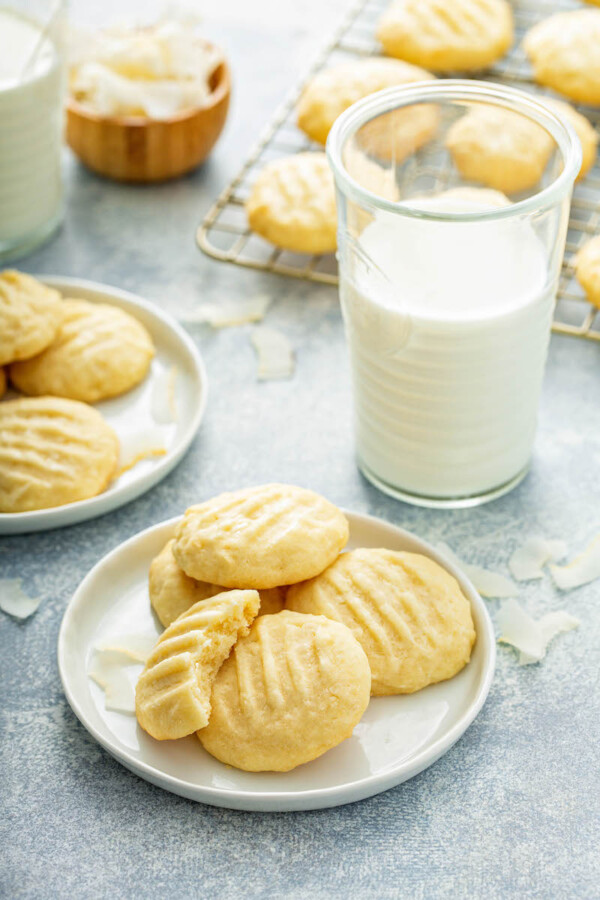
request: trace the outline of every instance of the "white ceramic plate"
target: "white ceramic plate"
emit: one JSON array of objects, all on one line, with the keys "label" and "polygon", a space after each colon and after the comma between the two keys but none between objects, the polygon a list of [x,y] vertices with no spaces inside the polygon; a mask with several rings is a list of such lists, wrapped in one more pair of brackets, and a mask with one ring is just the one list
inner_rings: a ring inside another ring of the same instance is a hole
[{"label": "white ceramic plate", "polygon": [[130,293],[98,283],[78,279],[39,276],[40,280],[60,291],[65,296],[75,296],[94,302],[105,302],[117,306],[130,313],[144,324],[152,336],[156,349],[150,372],[141,384],[121,396],[94,404],[116,431],[121,445],[121,464],[127,464],[139,453],[152,447],[166,450],[165,454],[144,459],[113,481],[103,493],[95,497],[54,508],[14,514],[0,513],[0,534],[13,534],[45,530],[74,524],[112,511],[146,492],[167,475],[183,457],[200,425],[206,405],[208,386],[203,362],[193,342],[175,320],[153,305]]},{"label": "white ceramic plate", "polygon": [[[495,658],[495,638],[492,624],[482,601],[468,580],[429,545],[407,532],[374,518],[347,512],[350,523],[349,549],[362,545],[423,553],[438,561],[457,578],[472,607],[478,637],[470,663],[457,677],[411,695],[373,699],[352,737],[318,759],[287,773],[246,773],[224,765],[206,753],[195,736],[172,742],[157,742],[140,729],[133,715],[104,710],[104,692],[86,675],[96,646],[116,637],[138,633],[155,636],[161,632],[149,605],[147,581],[150,562],[172,535],[178,518],[161,523],[131,538],[102,559],[85,578],[67,607],[60,630],[58,649],[59,670],[67,700],[83,725],[109,753],[140,777],[171,792],[215,806],[258,811],[289,811],[330,807],[366,798],[407,780],[432,764],[458,740],[483,706],[493,677]],[[141,669],[141,665],[129,665],[126,672],[133,685]]]}]

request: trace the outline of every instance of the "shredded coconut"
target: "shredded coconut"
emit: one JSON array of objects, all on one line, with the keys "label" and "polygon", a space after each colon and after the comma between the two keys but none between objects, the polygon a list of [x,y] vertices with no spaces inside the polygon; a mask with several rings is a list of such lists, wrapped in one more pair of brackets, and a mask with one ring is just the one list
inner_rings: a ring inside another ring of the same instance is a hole
[{"label": "shredded coconut", "polygon": [[258,326],[252,330],[251,341],[258,355],[258,367],[257,376],[259,380],[283,379],[291,377],[294,371],[294,355],[292,346],[286,336],[277,330],[267,326]]},{"label": "shredded coconut", "polygon": [[258,295],[247,300],[232,300],[217,304],[201,304],[193,310],[188,312],[180,312],[176,317],[186,324],[208,324],[214,328],[230,327],[262,321],[273,300],[269,295]]},{"label": "shredded coconut", "polygon": [[500,633],[499,641],[515,647],[519,652],[519,665],[526,665],[538,662],[545,656],[547,648],[552,639],[560,633],[569,631],[578,627],[580,622],[565,611],[550,612],[537,621],[530,617],[515,599],[509,599],[503,603],[496,618]]},{"label": "shredded coconut", "polygon": [[35,613],[41,603],[42,597],[31,597],[24,593],[21,586],[23,580],[19,579],[0,579],[0,609],[4,612],[18,619],[25,619]]},{"label": "shredded coconut", "polygon": [[588,583],[600,577],[600,535],[598,535],[582,553],[565,566],[550,565],[550,570],[552,577],[559,588],[565,590],[572,589]]},{"label": "shredded coconut", "polygon": [[491,571],[476,565],[466,563],[459,559],[447,544],[441,542],[436,545],[437,549],[466,574],[478,592],[483,596],[489,598],[498,598],[511,597],[518,593],[517,587],[513,581],[499,573]]},{"label": "shredded coconut", "polygon": [[159,373],[153,380],[152,392],[150,402],[152,418],[161,425],[169,424],[177,420],[176,394],[175,389],[177,374],[177,366],[171,366],[170,369],[166,369]]},{"label": "shredded coconut", "polygon": [[534,537],[526,540],[524,544],[513,553],[508,564],[510,571],[517,580],[524,581],[543,578],[543,566],[550,561],[563,559],[567,552],[566,542],[559,540],[549,540],[542,538]]}]

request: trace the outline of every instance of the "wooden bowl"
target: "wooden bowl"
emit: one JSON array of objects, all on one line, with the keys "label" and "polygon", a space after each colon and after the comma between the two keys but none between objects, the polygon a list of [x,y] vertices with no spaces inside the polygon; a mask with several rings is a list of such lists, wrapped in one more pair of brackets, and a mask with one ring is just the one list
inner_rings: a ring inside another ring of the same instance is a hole
[{"label": "wooden bowl", "polygon": [[204,106],[183,111],[166,120],[159,120],[130,116],[107,116],[96,114],[72,99],[68,99],[66,111],[66,140],[71,149],[85,165],[97,173],[112,179],[129,182],[155,182],[178,177],[196,168],[208,157],[224,126],[228,110],[231,88],[230,69],[224,60],[217,67],[210,80],[211,92]]}]

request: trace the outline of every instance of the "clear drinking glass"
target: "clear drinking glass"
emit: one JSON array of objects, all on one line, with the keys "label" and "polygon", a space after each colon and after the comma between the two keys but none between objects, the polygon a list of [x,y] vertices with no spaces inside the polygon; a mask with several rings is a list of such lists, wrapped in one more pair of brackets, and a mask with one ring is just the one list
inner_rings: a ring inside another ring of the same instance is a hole
[{"label": "clear drinking glass", "polygon": [[60,159],[61,155],[65,46],[65,18],[66,4],[61,0],[4,0],[0,5],[0,262],[23,255],[49,236],[61,221],[63,209],[63,197]]},{"label": "clear drinking glass", "polygon": [[[536,427],[537,409],[568,222],[570,195],[582,158],[577,135],[547,107],[525,92],[481,82],[451,80],[426,82],[385,90],[356,103],[335,122],[326,147],[337,190],[340,293],[352,367],[358,464],[365,476],[386,493],[414,504],[444,507],[472,506],[501,495],[519,483],[528,469]],[[543,174],[523,190],[522,168],[482,170],[482,157],[466,143],[467,163],[450,146],[460,118],[475,114],[492,120],[492,128],[519,127],[525,142],[540,144]],[[488,185],[508,184],[509,197]]]}]

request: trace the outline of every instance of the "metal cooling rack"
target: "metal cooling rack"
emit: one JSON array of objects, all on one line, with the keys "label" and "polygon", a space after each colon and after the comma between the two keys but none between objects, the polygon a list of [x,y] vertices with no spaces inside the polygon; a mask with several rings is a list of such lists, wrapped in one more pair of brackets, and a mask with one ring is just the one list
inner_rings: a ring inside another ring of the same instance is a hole
[{"label": "metal cooling rack", "polygon": [[[265,163],[282,156],[316,147],[295,125],[295,107],[305,85],[321,68],[358,56],[379,55],[381,49],[374,36],[377,21],[389,4],[389,0],[359,0],[351,8],[330,41],[302,80],[287,97],[263,132],[240,171],[221,193],[197,230],[197,242],[200,249],[213,258],[258,270],[334,285],[338,283],[336,259],[333,255],[311,256],[296,254],[274,247],[248,229],[244,206],[254,179]],[[586,302],[569,260],[588,238],[600,232],[600,164],[598,160],[583,181],[575,187],[563,266],[560,279],[553,325],[553,331],[600,342],[600,311]],[[523,35],[536,22],[560,9],[575,9],[580,5],[570,0],[518,0],[513,6],[515,25],[515,42],[512,50],[490,70],[478,77],[514,85],[532,84],[531,69],[521,47]],[[600,109],[584,108],[584,112],[600,133]],[[446,175],[438,170],[434,174],[443,180]]]}]

